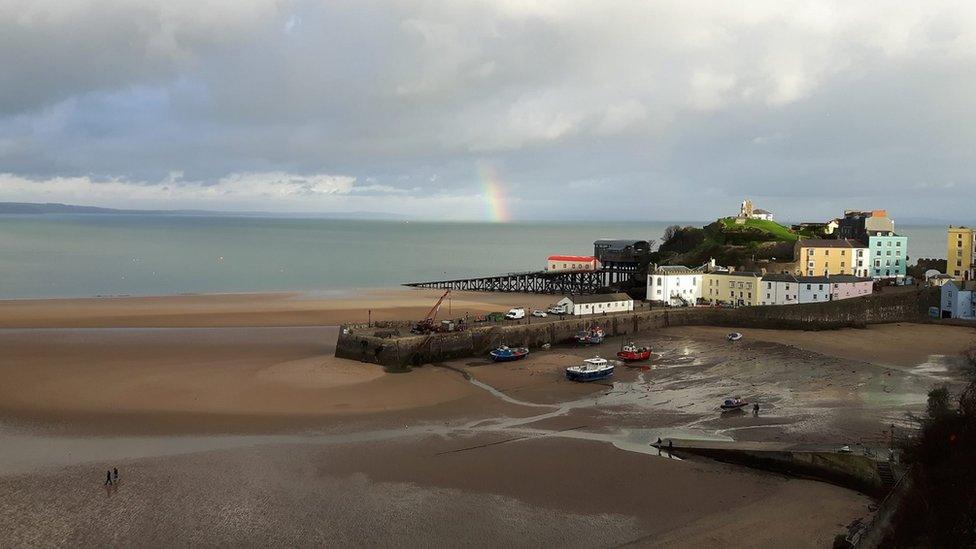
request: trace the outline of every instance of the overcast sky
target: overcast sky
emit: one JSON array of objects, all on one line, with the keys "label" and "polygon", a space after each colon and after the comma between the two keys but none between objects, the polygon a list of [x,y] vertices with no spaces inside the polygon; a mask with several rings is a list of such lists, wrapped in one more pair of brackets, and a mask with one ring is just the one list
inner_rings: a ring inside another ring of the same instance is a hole
[{"label": "overcast sky", "polygon": [[744,197],[788,220],[816,220],[839,215],[844,208],[888,208],[893,218],[929,217],[959,222],[976,220],[976,2],[676,1],[543,0],[447,1],[97,0],[0,0],[0,201],[49,201],[115,207],[290,211],[371,211],[450,219],[536,218],[706,219],[735,212]]}]

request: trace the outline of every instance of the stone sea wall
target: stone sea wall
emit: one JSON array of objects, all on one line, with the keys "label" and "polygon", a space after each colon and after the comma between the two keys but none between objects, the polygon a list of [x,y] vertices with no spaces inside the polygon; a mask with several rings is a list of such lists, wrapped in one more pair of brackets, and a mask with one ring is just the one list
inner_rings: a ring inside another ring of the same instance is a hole
[{"label": "stone sea wall", "polygon": [[502,344],[538,348],[547,343],[554,344],[569,342],[577,332],[596,324],[601,326],[610,337],[644,333],[669,326],[723,326],[733,328],[757,328],[811,330],[823,330],[866,326],[871,324],[926,321],[928,308],[938,305],[938,289],[911,289],[845,300],[809,304],[736,308],[682,308],[643,310],[604,316],[600,315],[508,324],[495,324],[473,327],[466,331],[425,336],[396,334],[409,332],[405,323],[391,323],[381,327],[358,325],[343,325],[337,342],[336,356],[395,368],[466,357],[482,356]]}]

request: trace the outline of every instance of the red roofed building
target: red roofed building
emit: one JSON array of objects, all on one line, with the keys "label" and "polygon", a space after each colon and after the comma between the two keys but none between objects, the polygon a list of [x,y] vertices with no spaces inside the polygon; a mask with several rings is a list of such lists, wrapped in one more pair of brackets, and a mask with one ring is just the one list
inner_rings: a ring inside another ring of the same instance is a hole
[{"label": "red roofed building", "polygon": [[561,255],[552,255],[548,257],[546,270],[550,272],[592,271],[599,268],[599,261],[593,256]]}]

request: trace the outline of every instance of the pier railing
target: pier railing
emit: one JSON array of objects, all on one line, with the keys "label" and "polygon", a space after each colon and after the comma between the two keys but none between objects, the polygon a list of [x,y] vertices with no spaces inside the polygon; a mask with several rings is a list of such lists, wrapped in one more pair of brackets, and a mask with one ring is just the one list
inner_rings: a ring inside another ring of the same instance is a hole
[{"label": "pier railing", "polygon": [[589,294],[598,293],[617,283],[629,280],[637,274],[636,270],[613,268],[590,271],[571,271],[561,272],[539,271],[521,272],[482,277],[407,283],[403,285],[413,287],[490,292],[508,292],[550,294]]}]

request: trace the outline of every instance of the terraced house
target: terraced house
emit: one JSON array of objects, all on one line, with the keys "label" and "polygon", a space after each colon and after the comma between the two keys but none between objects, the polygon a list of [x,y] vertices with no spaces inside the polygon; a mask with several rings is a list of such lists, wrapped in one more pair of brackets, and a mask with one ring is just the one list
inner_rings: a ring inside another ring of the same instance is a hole
[{"label": "terraced house", "polygon": [[794,256],[796,260],[796,274],[802,276],[826,276],[836,274],[846,274],[863,277],[869,275],[869,250],[866,245],[851,239],[799,239],[794,246]]},{"label": "terraced house", "polygon": [[760,305],[760,290],[761,274],[749,271],[734,271],[732,272],[722,272],[704,273],[702,283],[702,300],[712,304],[721,304],[735,306],[751,306]]},{"label": "terraced house", "polygon": [[946,274],[951,276],[955,280],[976,280],[976,229],[963,226],[959,227],[949,226],[947,233],[947,265]]},{"label": "terraced house", "polygon": [[798,294],[799,284],[796,277],[791,274],[767,274],[762,277],[760,285],[760,305],[781,305],[794,304],[798,303]]},{"label": "terraced house", "polygon": [[877,279],[884,279],[889,278],[900,279],[906,276],[907,269],[908,237],[896,235],[892,232],[879,232],[868,235],[868,245],[870,252],[870,277]]}]

